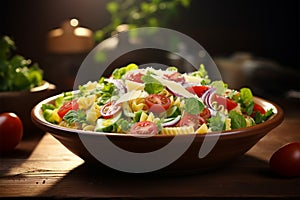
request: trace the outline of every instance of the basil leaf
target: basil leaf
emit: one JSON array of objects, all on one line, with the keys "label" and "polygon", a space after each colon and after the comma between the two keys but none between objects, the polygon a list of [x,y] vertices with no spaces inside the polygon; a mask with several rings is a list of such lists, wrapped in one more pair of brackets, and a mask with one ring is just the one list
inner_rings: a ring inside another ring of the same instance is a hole
[{"label": "basil leaf", "polygon": [[271,117],[274,113],[272,108],[268,110],[267,111],[264,115],[264,120],[266,120]]},{"label": "basil leaf", "polygon": [[246,104],[242,110],[248,115],[252,115],[251,114],[253,111],[254,105],[254,101],[249,102],[247,105]]},{"label": "basil leaf", "polygon": [[198,100],[197,98],[193,97],[191,98],[189,98],[185,100],[185,111],[191,114],[198,115],[196,114],[200,114],[204,107],[203,103]]},{"label": "basil leaf", "polygon": [[274,114],[273,111],[273,109],[269,109],[264,115],[262,114],[260,113],[262,112],[256,112],[254,118],[255,123],[257,124],[261,123],[265,121]]},{"label": "basil leaf", "polygon": [[240,114],[235,111],[231,110],[229,113],[229,116],[231,120],[231,128],[234,129],[242,128],[246,127],[247,123],[246,125],[246,121],[244,117]]},{"label": "basil leaf", "polygon": [[158,83],[146,83],[144,89],[147,93],[152,94],[156,94],[160,92],[164,89],[164,86],[162,84]]},{"label": "basil leaf", "polygon": [[149,74],[147,74],[141,77],[142,80],[145,84],[144,90],[148,93],[151,94],[156,94],[160,92],[164,89],[164,86],[157,80],[152,76]]}]

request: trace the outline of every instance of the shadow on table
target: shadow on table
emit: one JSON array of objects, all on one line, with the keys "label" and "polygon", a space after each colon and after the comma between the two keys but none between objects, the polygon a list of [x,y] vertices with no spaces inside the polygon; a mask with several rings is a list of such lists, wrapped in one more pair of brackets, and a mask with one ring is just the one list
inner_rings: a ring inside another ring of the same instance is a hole
[{"label": "shadow on table", "polygon": [[198,194],[204,194],[213,196],[224,193],[233,195],[239,191],[234,191],[241,187],[246,187],[240,183],[249,181],[255,183],[260,180],[276,178],[270,171],[267,163],[263,161],[248,155],[244,155],[232,163],[226,166],[222,166],[218,169],[209,172],[187,175],[170,175],[158,173],[142,174],[129,174],[101,168],[89,165],[85,163],[74,169],[42,195],[49,196],[58,196],[95,197],[107,197],[111,198],[116,197],[192,197]]},{"label": "shadow on table", "polygon": [[29,137],[23,138],[19,144],[18,144],[14,150],[7,152],[1,152],[0,155],[0,163],[4,163],[6,164],[2,166],[0,170],[0,177],[5,174],[11,169],[22,164],[22,163],[26,161],[26,159],[30,157],[30,156],[37,146],[44,135],[44,132],[40,130],[36,132]]}]

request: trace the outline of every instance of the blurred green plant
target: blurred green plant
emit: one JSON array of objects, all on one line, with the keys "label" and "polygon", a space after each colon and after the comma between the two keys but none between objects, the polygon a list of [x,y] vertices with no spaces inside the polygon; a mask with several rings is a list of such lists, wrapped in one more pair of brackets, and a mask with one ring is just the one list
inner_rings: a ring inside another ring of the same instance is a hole
[{"label": "blurred green plant", "polygon": [[99,42],[106,38],[110,37],[112,32],[116,30],[119,25],[124,24],[128,25],[129,29],[141,27],[165,27],[171,20],[176,18],[179,13],[180,9],[189,8],[191,0],[113,0],[108,2],[106,6],[107,11],[111,14],[111,21],[108,25],[103,28],[94,32],[95,41]]},{"label": "blurred green plant", "polygon": [[39,67],[37,63],[32,63],[31,59],[26,59],[22,56],[13,52],[16,48],[15,43],[10,37],[6,36],[0,36],[0,92],[7,91],[13,91],[28,90],[41,84],[43,80],[43,71]]}]

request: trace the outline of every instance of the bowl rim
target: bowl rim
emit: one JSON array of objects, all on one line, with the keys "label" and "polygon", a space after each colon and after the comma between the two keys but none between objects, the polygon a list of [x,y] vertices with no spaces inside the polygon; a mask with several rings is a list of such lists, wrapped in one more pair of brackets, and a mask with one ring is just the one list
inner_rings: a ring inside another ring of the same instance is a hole
[{"label": "bowl rim", "polygon": [[[145,138],[171,138],[177,136],[182,137],[189,136],[194,134],[198,137],[220,137],[218,136],[225,137],[244,137],[245,135],[252,134],[258,131],[265,129],[269,131],[276,127],[283,121],[284,117],[284,112],[282,108],[275,103],[271,101],[264,99],[260,97],[254,96],[254,101],[262,103],[264,107],[269,107],[273,108],[273,112],[274,112],[273,116],[266,121],[262,123],[249,127],[242,128],[219,132],[212,132],[205,134],[198,134],[194,133],[178,135],[161,135],[145,136]],[[48,122],[43,118],[41,109],[42,105],[50,102],[54,100],[63,94],[59,94],[47,98],[43,100],[33,107],[31,114],[32,121],[39,127],[43,129],[52,133],[59,131],[66,133],[72,134],[76,133],[76,134],[99,135],[105,136],[124,137],[142,137],[132,134],[111,133],[103,132],[88,131],[73,129],[61,126]]]},{"label": "bowl rim", "polygon": [[41,84],[37,86],[27,90],[13,91],[6,91],[0,92],[0,96],[9,96],[19,94],[30,94],[43,91],[47,90],[51,90],[55,89],[55,85],[52,84],[45,80],[42,80]]}]

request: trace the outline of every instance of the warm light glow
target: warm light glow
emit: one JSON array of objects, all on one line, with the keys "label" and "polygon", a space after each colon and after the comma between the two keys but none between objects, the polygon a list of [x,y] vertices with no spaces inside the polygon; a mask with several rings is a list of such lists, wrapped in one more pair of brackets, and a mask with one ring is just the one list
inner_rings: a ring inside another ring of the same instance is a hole
[{"label": "warm light glow", "polygon": [[74,18],[70,20],[70,25],[74,27],[77,27],[79,25],[79,21],[76,19]]},{"label": "warm light glow", "polygon": [[90,30],[89,30],[85,28],[79,27],[74,30],[74,34],[77,36],[90,36],[92,34]]},{"label": "warm light glow", "polygon": [[55,29],[51,31],[50,30],[49,35],[52,37],[59,37],[63,35],[63,30],[61,29]]},{"label": "warm light glow", "polygon": [[[24,172],[24,176],[35,176],[35,170],[43,170],[46,172],[54,172],[58,170],[64,171],[66,175],[75,168],[83,164],[84,162],[82,159],[76,156],[65,148],[63,145],[56,140],[49,134],[45,134],[39,142],[28,158],[26,158],[22,164],[18,165],[12,166],[9,171],[4,172],[3,176],[15,176],[21,173],[22,175]],[[49,176],[49,179],[45,178],[46,182],[50,182],[49,187],[46,183],[43,187],[38,187],[33,191],[31,191],[31,194],[39,195],[40,194],[45,194],[46,191],[50,189],[50,185],[55,185],[55,182],[61,181],[64,177],[63,175],[58,177],[52,178],[52,174],[47,175],[47,173],[44,173],[45,177]],[[30,150],[23,147],[21,142],[20,151]],[[44,160],[48,160],[50,162],[37,162],[45,157]],[[61,160],[56,159],[60,156]],[[33,169],[33,171],[28,170],[26,169]],[[35,164],[33,167],[33,162]]]}]

